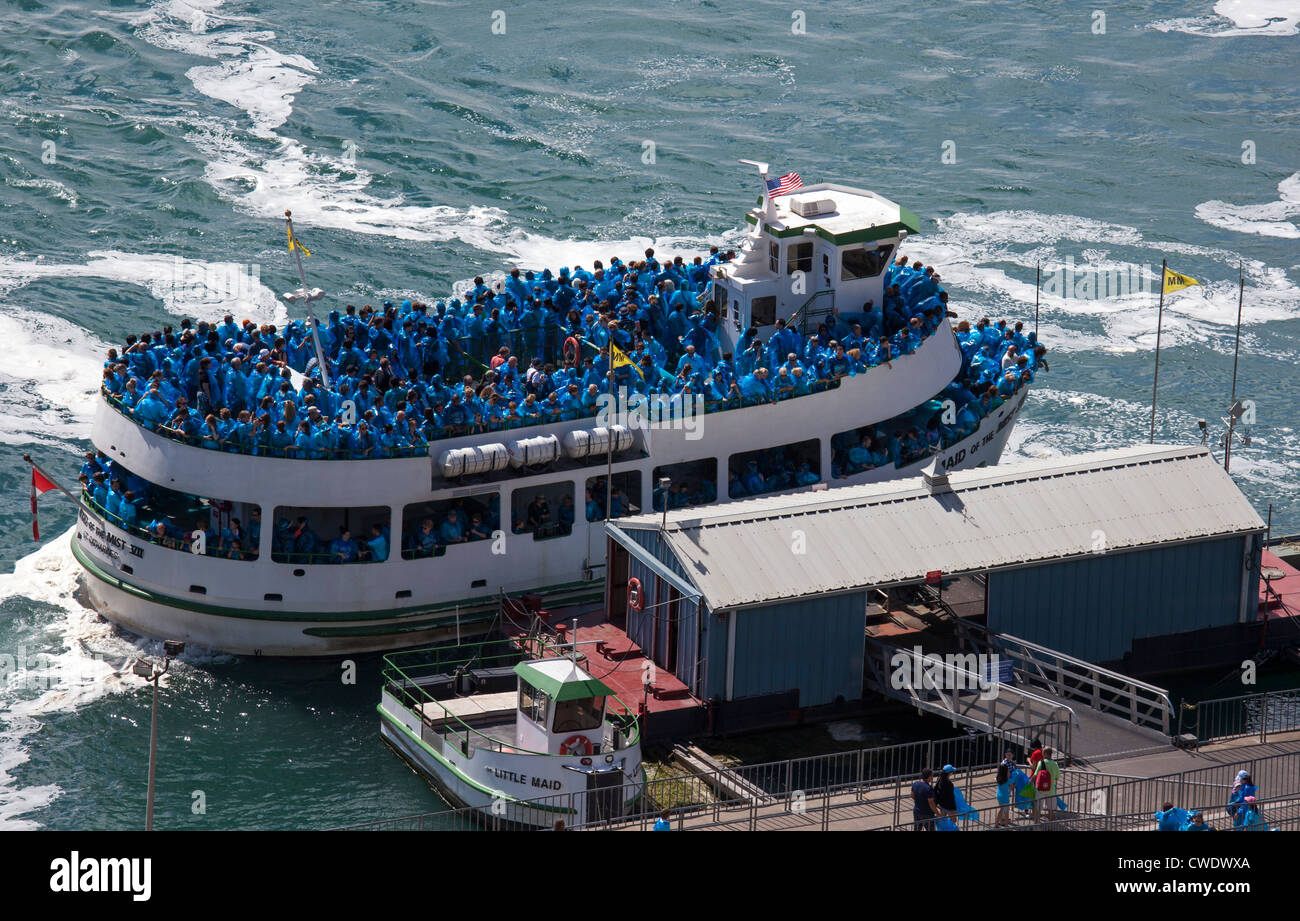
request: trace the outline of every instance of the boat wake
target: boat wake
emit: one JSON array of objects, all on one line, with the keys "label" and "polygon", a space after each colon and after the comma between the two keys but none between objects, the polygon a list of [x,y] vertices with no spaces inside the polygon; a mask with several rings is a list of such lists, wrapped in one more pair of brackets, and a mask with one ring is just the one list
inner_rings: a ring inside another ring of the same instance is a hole
[{"label": "boat wake", "polygon": [[1300,34],[1300,3],[1295,0],[1219,0],[1213,6],[1213,14],[1158,21],[1150,24],[1149,28],[1165,32],[1180,32],[1194,35],[1220,38],[1250,36],[1288,36]]},{"label": "boat wake", "polygon": [[1282,180],[1278,185],[1279,201],[1256,205],[1236,205],[1218,200],[1207,201],[1197,206],[1195,213],[1196,217],[1214,226],[1236,232],[1291,239],[1300,238],[1300,229],[1293,219],[1300,217],[1300,171]]}]

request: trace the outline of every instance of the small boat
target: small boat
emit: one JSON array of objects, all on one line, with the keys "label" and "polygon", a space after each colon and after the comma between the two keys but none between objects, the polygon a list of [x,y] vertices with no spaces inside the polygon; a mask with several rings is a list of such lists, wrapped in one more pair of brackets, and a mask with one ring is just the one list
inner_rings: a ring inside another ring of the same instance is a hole
[{"label": "small boat", "polygon": [[382,701],[379,706],[382,737],[454,807],[471,807],[493,822],[516,827],[549,828],[562,819],[568,828],[626,816],[644,789],[639,720],[606,684],[586,671],[575,645],[537,644],[531,657],[512,643],[488,642],[405,651],[384,656]]}]

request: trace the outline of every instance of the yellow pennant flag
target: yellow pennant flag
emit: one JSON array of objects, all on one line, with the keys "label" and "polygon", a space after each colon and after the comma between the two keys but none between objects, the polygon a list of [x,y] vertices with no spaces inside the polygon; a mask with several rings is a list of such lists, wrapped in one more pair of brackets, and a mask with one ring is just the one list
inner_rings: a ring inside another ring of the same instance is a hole
[{"label": "yellow pennant flag", "polygon": [[611,351],[611,366],[613,370],[625,365],[632,367],[643,380],[644,376],[638,365],[631,360],[628,356],[619,349],[612,340],[608,343]]},{"label": "yellow pennant flag", "polygon": [[1171,293],[1192,286],[1201,286],[1200,282],[1189,276],[1184,275],[1165,269],[1163,281],[1163,293]]},{"label": "yellow pennant flag", "polygon": [[288,241],[289,252],[293,252],[295,247],[305,255],[310,258],[312,254],[298,240],[294,234],[291,226],[286,226]]}]

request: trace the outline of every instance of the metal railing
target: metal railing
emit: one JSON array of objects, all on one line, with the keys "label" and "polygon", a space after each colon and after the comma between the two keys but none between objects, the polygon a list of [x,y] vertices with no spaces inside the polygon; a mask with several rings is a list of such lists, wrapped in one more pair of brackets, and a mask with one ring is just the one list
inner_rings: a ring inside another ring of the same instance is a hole
[{"label": "metal railing", "polygon": [[[1256,801],[1263,825],[1237,826],[1224,810],[1222,803],[1209,802],[1192,806],[1188,811],[1200,812],[1211,829],[1222,831],[1300,830],[1300,798],[1292,796],[1282,796],[1274,798]],[[1158,831],[1158,824],[1153,811],[1140,811],[1132,813],[1103,815],[1074,815],[1057,818],[1052,821],[1007,826],[1003,828],[989,830],[1031,831]]]},{"label": "metal railing", "polygon": [[1011,635],[995,633],[983,626],[955,618],[959,628],[977,649],[988,649],[1012,661],[1014,673],[1019,680],[1042,687],[1061,698],[1083,703],[1094,710],[1120,717],[1136,725],[1156,730],[1167,736],[1171,734],[1175,709],[1165,689]]},{"label": "metal railing", "polygon": [[[1079,725],[1078,717],[1069,706],[1008,684],[989,684],[985,677],[937,657],[931,658],[914,650],[890,645],[868,637],[865,661],[868,680],[879,693],[905,702],[920,710],[941,716],[973,728],[1002,733],[1018,733],[1017,738],[1029,742],[1024,727],[1058,721],[1063,718],[1075,726]],[[896,672],[900,672],[906,680],[898,681]],[[900,655],[906,659],[900,665],[896,661]],[[920,675],[920,682],[910,679]]]},{"label": "metal railing", "polygon": [[[901,800],[923,768],[937,769],[944,764],[962,765],[968,785],[975,776],[995,766],[1009,748],[1022,758],[1028,753],[1015,734],[985,731],[942,740],[931,740],[708,771],[646,778],[645,785],[624,784],[619,791],[624,803],[639,792],[639,803],[631,811],[587,821],[585,828],[649,828],[663,809],[669,809],[679,827],[689,819],[693,826],[755,828],[762,817],[804,813],[820,802],[827,815],[842,806],[835,798],[850,794],[852,805],[873,804],[890,826],[898,825]],[[505,815],[465,808],[349,826],[348,830],[445,829],[467,827],[506,828],[511,826]],[[589,796],[608,802],[615,794],[608,789],[548,796],[524,801],[518,805],[566,815],[592,815],[583,799]],[[1070,729],[1069,722],[1059,721],[1025,728],[1032,738],[1068,752]]]},{"label": "metal railing", "polygon": [[1192,733],[1201,744],[1217,741],[1257,736],[1259,742],[1266,743],[1270,735],[1300,730],[1300,688],[1214,699],[1192,704],[1184,703],[1179,715],[1178,734]]}]

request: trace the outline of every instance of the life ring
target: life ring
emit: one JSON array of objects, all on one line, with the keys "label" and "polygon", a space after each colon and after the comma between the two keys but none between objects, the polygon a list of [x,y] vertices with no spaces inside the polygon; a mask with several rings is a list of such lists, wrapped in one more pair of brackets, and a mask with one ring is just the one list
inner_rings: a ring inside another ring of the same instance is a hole
[{"label": "life ring", "polygon": [[568,755],[577,755],[590,756],[593,752],[593,745],[586,735],[576,734],[565,739],[561,745],[561,754]]},{"label": "life ring", "polygon": [[577,337],[570,336],[564,341],[562,349],[562,355],[564,359],[568,360],[572,352],[572,359],[576,365],[580,355],[580,342]]},{"label": "life ring", "polygon": [[643,590],[641,582],[638,578],[634,577],[629,580],[627,587],[627,605],[631,610],[641,611],[643,608]]}]

